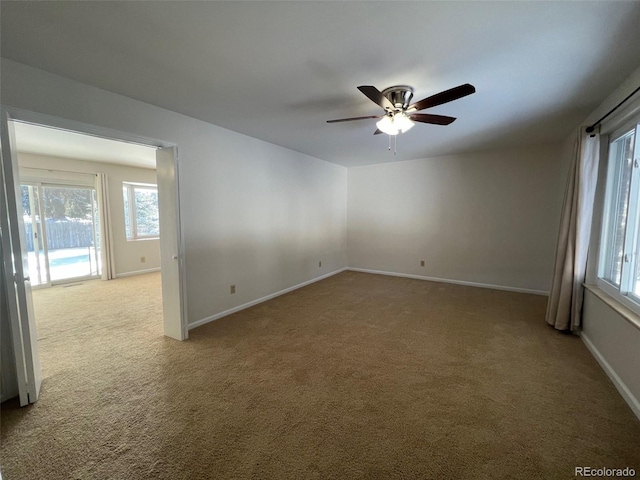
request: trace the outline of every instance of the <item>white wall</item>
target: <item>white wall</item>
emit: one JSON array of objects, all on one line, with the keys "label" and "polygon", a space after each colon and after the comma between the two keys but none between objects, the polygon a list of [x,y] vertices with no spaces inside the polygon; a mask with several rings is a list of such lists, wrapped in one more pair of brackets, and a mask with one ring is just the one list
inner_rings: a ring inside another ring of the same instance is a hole
[{"label": "white wall", "polygon": [[639,418],[640,418],[640,328],[624,318],[591,291],[585,291],[583,327],[581,337]]},{"label": "white wall", "polygon": [[[348,173],[348,246],[350,267],[548,292],[552,270],[564,181],[562,173],[561,144],[532,146],[518,149],[484,152],[351,168]],[[420,260],[425,260],[425,267],[420,266]]]},{"label": "white wall", "polygon": [[[175,113],[3,59],[1,74],[1,96],[3,104],[178,145],[181,212],[184,231],[189,323],[193,323],[226,310],[346,267],[346,189],[347,174],[345,168]],[[237,285],[237,293],[231,296],[228,289],[231,284]]]},{"label": "white wall", "polygon": [[[18,158],[21,169],[21,177],[37,175],[37,171],[25,171],[24,167],[31,169],[46,169],[59,170],[63,172],[102,173],[107,175],[111,216],[115,270],[116,276],[153,269],[160,268],[160,253],[159,240],[155,239],[131,241],[127,241],[124,221],[124,208],[122,188],[122,182],[157,183],[155,170],[121,165],[95,162],[26,153],[20,152]],[[141,257],[145,257],[145,263],[141,262]]]}]

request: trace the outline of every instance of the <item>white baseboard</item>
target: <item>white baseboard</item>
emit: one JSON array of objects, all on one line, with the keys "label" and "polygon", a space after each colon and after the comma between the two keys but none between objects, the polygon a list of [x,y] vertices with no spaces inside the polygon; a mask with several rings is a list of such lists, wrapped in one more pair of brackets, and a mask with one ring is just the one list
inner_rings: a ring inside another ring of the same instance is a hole
[{"label": "white baseboard", "polygon": [[190,330],[216,320],[261,303],[290,292],[316,282],[327,278],[347,270],[347,268],[343,268],[321,276],[274,293],[246,303],[232,308],[189,324],[187,328]]},{"label": "white baseboard", "polygon": [[509,291],[539,295],[548,296],[550,292],[531,289],[527,289],[518,287],[512,287],[497,285],[472,282],[423,276],[417,275],[391,272],[365,269],[352,267],[348,267],[347,270],[352,271],[374,274],[401,277],[422,280],[468,286],[498,290]]},{"label": "white baseboard", "polygon": [[633,412],[638,418],[640,421],[640,402],[629,389],[619,376],[592,342],[582,331],[580,335],[583,342],[595,358],[610,379]]},{"label": "white baseboard", "polygon": [[160,267],[155,267],[157,268],[154,268],[129,272],[121,273],[116,274],[115,278],[119,278],[132,276],[162,271]]}]

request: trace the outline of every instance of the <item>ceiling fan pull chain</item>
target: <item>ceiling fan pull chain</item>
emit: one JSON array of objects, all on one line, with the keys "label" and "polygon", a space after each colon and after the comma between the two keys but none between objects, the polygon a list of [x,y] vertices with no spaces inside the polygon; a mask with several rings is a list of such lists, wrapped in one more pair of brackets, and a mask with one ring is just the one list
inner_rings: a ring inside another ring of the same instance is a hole
[{"label": "ceiling fan pull chain", "polygon": [[388,142],[389,140],[388,150],[391,151],[391,137],[392,136],[388,135]]},{"label": "ceiling fan pull chain", "polygon": [[394,157],[397,153],[397,135],[395,135],[394,138]]}]

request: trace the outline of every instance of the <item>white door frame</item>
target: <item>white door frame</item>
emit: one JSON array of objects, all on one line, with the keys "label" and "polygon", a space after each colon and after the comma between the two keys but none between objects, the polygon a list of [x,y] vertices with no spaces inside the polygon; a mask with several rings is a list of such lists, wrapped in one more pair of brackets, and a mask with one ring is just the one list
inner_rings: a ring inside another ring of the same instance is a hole
[{"label": "white door frame", "polygon": [[180,240],[174,225],[179,224],[178,212],[176,208],[178,204],[177,177],[178,173],[176,167],[177,148],[173,147],[156,149],[156,166],[158,205],[160,213],[159,223],[160,233],[160,250],[162,266],[162,278],[164,335],[183,341],[185,334],[184,329],[174,319],[182,316],[182,305],[180,296],[175,295],[176,290],[182,291],[181,278],[179,270],[183,260],[179,252]]},{"label": "white door frame", "polygon": [[28,262],[22,215],[18,214],[21,209],[21,197],[18,171],[18,163],[13,126],[10,122],[11,116],[4,110],[0,110],[2,137],[2,163],[0,189],[0,197],[4,206],[1,215],[4,273],[5,289],[8,302],[9,318],[20,405],[24,406],[38,400],[42,380],[30,280],[28,274]]},{"label": "white door frame", "polygon": [[[177,153],[177,145],[171,143],[85,123],[61,118],[46,114],[39,113],[2,105],[2,108],[6,110],[13,121],[17,121],[85,134],[102,138],[158,148],[174,147]],[[179,329],[181,336],[180,340],[186,340],[188,336],[186,281],[184,254],[184,229],[180,218],[179,189],[179,158],[176,153],[174,160],[176,174],[175,179],[177,223],[176,228],[178,240],[179,273],[179,295],[181,307],[181,318],[173,320],[180,323],[179,327],[175,325],[174,331]],[[168,259],[167,261],[171,262],[176,260]],[[166,260],[161,260],[161,270],[162,264]],[[177,337],[171,334],[172,339]]]}]

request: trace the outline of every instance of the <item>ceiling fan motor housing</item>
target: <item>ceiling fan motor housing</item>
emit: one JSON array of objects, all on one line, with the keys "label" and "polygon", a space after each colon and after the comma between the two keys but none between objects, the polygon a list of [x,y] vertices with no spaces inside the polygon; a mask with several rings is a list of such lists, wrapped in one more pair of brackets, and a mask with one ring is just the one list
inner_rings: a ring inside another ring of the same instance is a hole
[{"label": "ceiling fan motor housing", "polygon": [[399,86],[394,86],[387,88],[381,92],[394,106],[396,109],[400,109],[404,110],[408,107],[413,96],[413,88],[404,84]]}]

